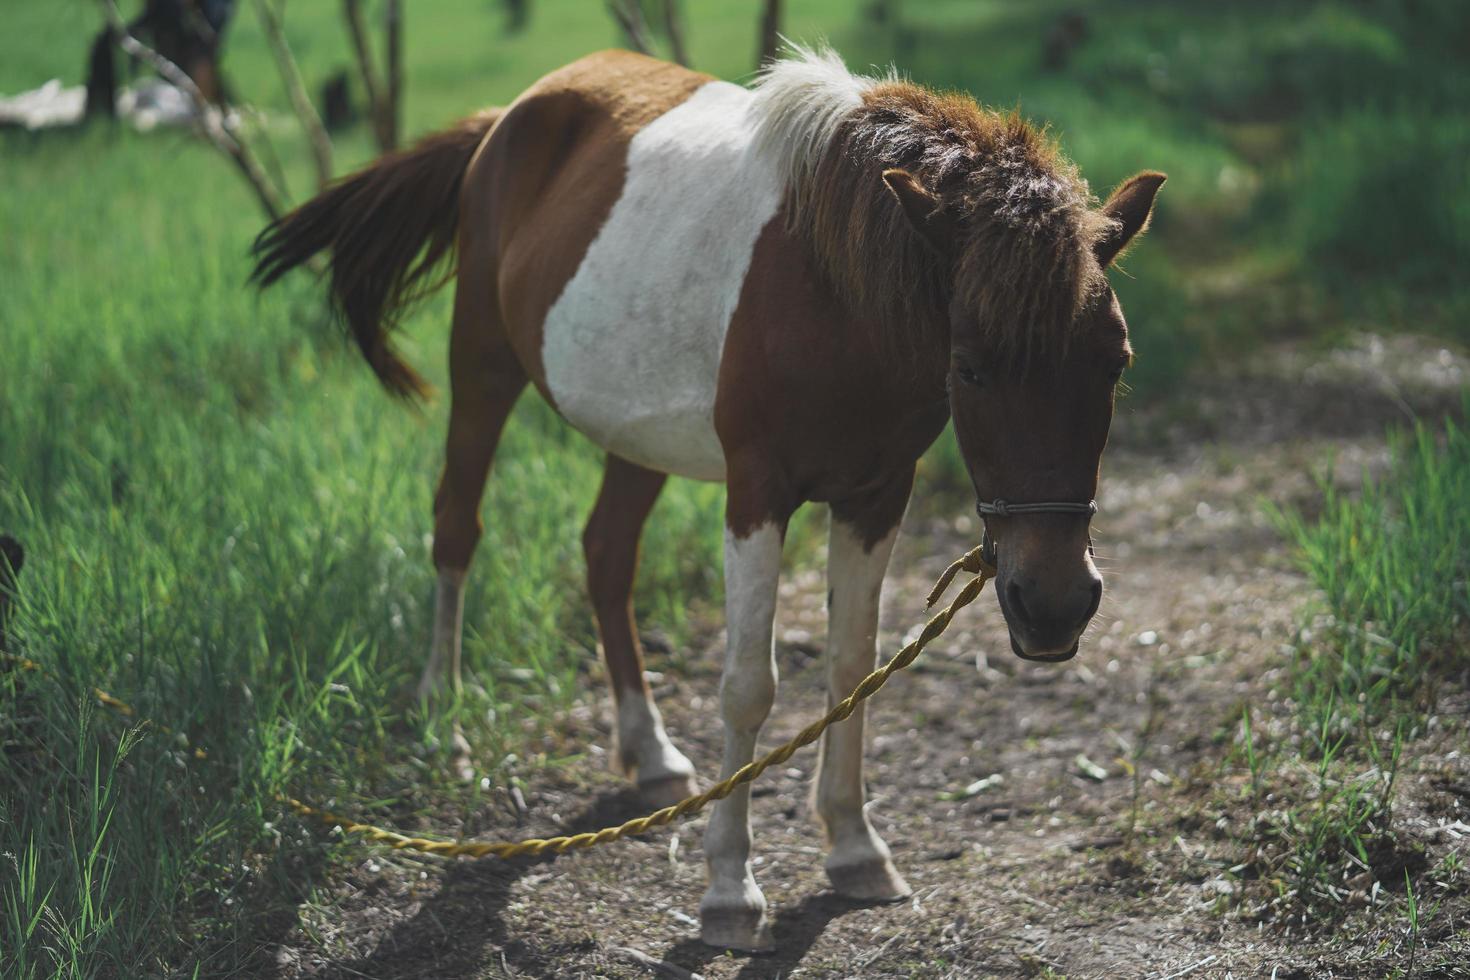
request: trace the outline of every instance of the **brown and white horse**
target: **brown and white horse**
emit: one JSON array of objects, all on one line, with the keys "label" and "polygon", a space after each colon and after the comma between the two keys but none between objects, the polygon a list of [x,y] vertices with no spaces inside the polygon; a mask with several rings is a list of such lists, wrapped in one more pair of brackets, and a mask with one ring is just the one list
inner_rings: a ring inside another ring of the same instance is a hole
[{"label": "brown and white horse", "polygon": [[[1018,655],[1048,662],[1071,657],[1102,593],[1089,550],[1089,519],[1118,379],[1131,357],[1125,322],[1103,272],[1148,220],[1163,174],[1135,175],[1099,207],[1075,169],[1026,122],[901,80],[852,75],[832,52],[801,50],[765,71],[750,89],[624,51],[594,54],[542,78],[505,110],[491,110],[351,176],[265,230],[256,244],[258,280],[266,286],[321,251],[329,253],[331,295],[370,364],[391,391],[413,395],[424,387],[386,340],[397,310],[432,283],[435,265],[457,249],[457,281],[450,350],[452,400],[446,462],[435,500],[436,620],[422,694],[459,675],[463,581],[482,528],[478,506],[504,422],[527,382],[608,454],[604,481],[584,536],[590,590],[617,709],[618,761],[652,804],[667,804],[696,789],[692,765],[668,740],[645,681],[630,602],[642,526],[669,474],[727,483],[725,563],[728,637],[721,691],[726,776],[750,761],[777,687],[772,638],[783,536],[789,516],[805,500],[830,504],[828,681],[835,701],[875,666],[880,588],[919,458],[951,417],[998,556],[997,593]],[[899,899],[910,891],[864,812],[862,709],[823,738],[814,800],[832,849],[825,866],[836,891],[863,900]],[[703,939],[716,946],[761,950],[772,945],[765,900],[751,873],[748,788],[715,805],[705,837],[710,884],[701,905]]]}]

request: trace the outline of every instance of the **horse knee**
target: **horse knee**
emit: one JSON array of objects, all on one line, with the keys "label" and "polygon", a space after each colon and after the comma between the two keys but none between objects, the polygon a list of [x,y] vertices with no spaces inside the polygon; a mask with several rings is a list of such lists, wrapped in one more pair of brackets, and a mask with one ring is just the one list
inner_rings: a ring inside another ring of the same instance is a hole
[{"label": "horse knee", "polygon": [[777,678],[774,661],[767,655],[765,664],[751,664],[747,669],[728,670],[721,684],[721,705],[723,721],[729,731],[748,736],[757,734],[768,716],[773,705],[777,686]]}]

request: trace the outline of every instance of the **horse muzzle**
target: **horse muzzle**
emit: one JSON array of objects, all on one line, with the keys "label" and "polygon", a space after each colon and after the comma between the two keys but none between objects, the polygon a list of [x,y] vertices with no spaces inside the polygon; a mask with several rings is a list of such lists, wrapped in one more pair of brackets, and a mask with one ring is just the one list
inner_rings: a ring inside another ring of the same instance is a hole
[{"label": "horse muzzle", "polygon": [[1048,663],[1059,663],[1067,661],[1076,656],[1080,647],[1080,637],[1072,643],[1070,647],[1060,652],[1030,653],[1025,650],[1020,643],[1014,631],[1010,629],[1009,637],[1012,650],[1021,659],[1033,662]]}]

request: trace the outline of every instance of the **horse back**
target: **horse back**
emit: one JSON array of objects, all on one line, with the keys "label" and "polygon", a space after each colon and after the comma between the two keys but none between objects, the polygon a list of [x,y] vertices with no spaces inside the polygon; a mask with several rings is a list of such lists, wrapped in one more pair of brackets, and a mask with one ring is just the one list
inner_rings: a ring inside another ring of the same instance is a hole
[{"label": "horse back", "polygon": [[583,59],[540,80],[508,110],[469,169],[463,201],[460,275],[489,274],[511,344],[542,392],[571,423],[608,450],[655,469],[708,479],[722,478],[725,465],[712,418],[724,339],[761,229],[779,207],[780,186],[773,165],[754,151],[747,90],[680,67],[623,52],[608,52]]}]

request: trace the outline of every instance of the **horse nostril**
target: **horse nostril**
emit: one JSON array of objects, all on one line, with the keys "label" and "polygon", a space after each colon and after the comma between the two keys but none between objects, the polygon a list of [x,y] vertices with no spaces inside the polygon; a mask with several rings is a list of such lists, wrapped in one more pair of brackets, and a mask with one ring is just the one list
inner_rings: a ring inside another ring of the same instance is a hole
[{"label": "horse nostril", "polygon": [[1024,622],[1030,622],[1030,616],[1022,597],[1022,588],[1014,581],[1008,584],[1006,588],[1006,595],[1011,613],[1020,620]]},{"label": "horse nostril", "polygon": [[1093,579],[1090,589],[1091,593],[1091,601],[1085,616],[1083,618],[1085,622],[1090,620],[1095,614],[1099,608],[1103,590],[1103,583],[1100,577]]}]

